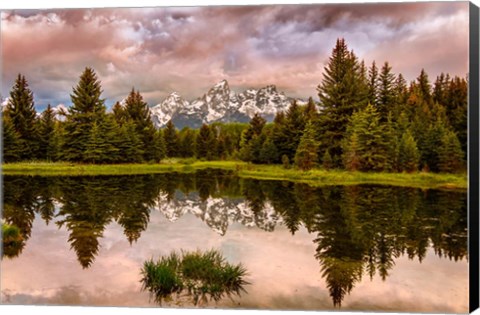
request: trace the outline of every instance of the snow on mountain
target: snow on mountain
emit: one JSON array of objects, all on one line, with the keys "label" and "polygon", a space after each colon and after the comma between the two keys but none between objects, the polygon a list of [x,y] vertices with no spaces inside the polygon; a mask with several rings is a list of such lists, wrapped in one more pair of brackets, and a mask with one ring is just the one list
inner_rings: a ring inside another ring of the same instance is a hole
[{"label": "snow on mountain", "polygon": [[206,223],[212,230],[221,235],[225,235],[229,226],[236,222],[248,227],[257,227],[266,231],[273,231],[276,225],[282,222],[281,216],[279,216],[270,203],[266,202],[260,211],[253,211],[246,201],[233,200],[220,198],[210,198],[203,200],[198,196],[189,195],[188,199],[174,199],[170,200],[164,195],[160,195],[154,208],[163,214],[168,221],[174,222],[187,213],[194,215]]},{"label": "snow on mountain", "polygon": [[68,114],[68,108],[63,104],[59,104],[56,106],[51,108],[54,113],[56,118],[61,121],[65,120],[65,115]]},{"label": "snow on mountain", "polygon": [[207,93],[191,102],[186,101],[175,92],[171,94],[161,103],[151,108],[152,120],[157,127],[162,127],[171,119],[178,128],[186,126],[197,128],[203,123],[210,123],[218,121],[223,122],[248,122],[257,112],[269,121],[273,120],[276,113],[287,109],[293,99],[286,96],[283,92],[278,92],[275,86],[271,85],[258,89],[249,89],[238,94],[231,90],[227,81],[223,80],[211,87]]},{"label": "snow on mountain", "polygon": [[173,118],[173,117],[180,109],[184,109],[189,107],[189,103],[182,98],[177,92],[173,92],[161,103],[151,108],[150,107],[152,119],[155,125],[159,127],[166,125],[169,120]]},{"label": "snow on mountain", "polygon": [[6,107],[7,106],[9,101],[9,97],[8,97],[4,99],[0,106],[1,106],[1,110],[3,113],[3,109],[4,111]]}]

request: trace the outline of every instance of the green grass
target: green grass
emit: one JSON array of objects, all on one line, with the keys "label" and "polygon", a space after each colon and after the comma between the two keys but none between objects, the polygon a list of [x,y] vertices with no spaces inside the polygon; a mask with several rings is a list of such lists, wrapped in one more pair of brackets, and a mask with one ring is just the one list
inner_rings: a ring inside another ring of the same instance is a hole
[{"label": "green grass", "polygon": [[246,271],[241,264],[235,265],[228,263],[218,250],[210,250],[205,252],[196,251],[194,252],[181,252],[181,254],[173,252],[157,261],[149,260],[144,262],[141,272],[142,277],[141,281],[143,290],[149,291],[156,302],[160,304],[164,301],[170,302],[176,300],[177,303],[181,301],[182,296],[190,298],[195,306],[200,302],[206,303],[210,300],[218,301],[224,297],[231,297],[245,291],[244,286],[248,284],[244,279]]},{"label": "green grass", "polygon": [[18,256],[22,250],[25,244],[19,227],[15,225],[8,224],[4,222],[1,223],[2,237],[2,242],[1,255],[2,257],[13,258]]},{"label": "green grass", "polygon": [[44,162],[18,163],[2,164],[2,174],[7,175],[75,176],[88,175],[122,175],[149,174],[173,172],[181,172],[186,173],[204,169],[214,169],[233,170],[239,177],[269,180],[284,180],[307,183],[314,186],[339,185],[375,184],[425,188],[467,189],[467,173],[457,174],[441,174],[421,172],[413,173],[376,173],[354,172],[339,170],[328,170],[316,169],[304,172],[297,169],[286,169],[279,165],[256,165],[238,161],[201,161],[190,159],[167,159],[158,164],[131,164],[109,165],[77,164],[61,162],[51,163]]}]

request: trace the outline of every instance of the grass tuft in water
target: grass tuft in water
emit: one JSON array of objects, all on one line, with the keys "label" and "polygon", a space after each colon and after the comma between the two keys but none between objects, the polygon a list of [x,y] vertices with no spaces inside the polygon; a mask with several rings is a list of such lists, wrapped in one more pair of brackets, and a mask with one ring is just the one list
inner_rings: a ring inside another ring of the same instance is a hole
[{"label": "grass tuft in water", "polygon": [[22,236],[20,228],[15,225],[13,225],[2,222],[2,243],[3,243],[1,256],[3,257],[12,258],[17,257],[20,253],[24,246],[24,240]]},{"label": "grass tuft in water", "polygon": [[235,265],[228,263],[218,250],[210,250],[205,252],[196,251],[192,252],[186,252],[182,251],[180,255],[174,252],[166,256],[161,257],[159,261],[148,260],[144,264],[141,272],[142,276],[142,290],[148,290],[157,303],[162,304],[163,301],[168,302],[175,300],[179,302],[186,297],[195,305],[202,303],[206,303],[210,300],[218,301],[226,296],[231,298],[235,295],[240,296],[241,292],[245,292],[244,285],[250,284],[244,280],[246,274],[246,270],[241,264]]}]

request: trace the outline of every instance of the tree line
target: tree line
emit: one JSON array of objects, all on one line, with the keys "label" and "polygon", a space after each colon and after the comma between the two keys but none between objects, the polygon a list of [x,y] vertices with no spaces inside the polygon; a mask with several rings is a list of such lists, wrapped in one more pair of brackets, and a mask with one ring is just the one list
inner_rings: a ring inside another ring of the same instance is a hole
[{"label": "tree line", "polygon": [[270,124],[258,112],[249,123],[222,123],[204,124],[198,129],[185,128],[178,131],[171,120],[163,129],[156,129],[151,119],[149,108],[139,91],[133,89],[122,104],[118,102],[107,112],[100,82],[93,69],[86,67],[71,95],[72,104],[63,120],[58,120],[50,105],[40,116],[35,111],[33,95],[24,76],[18,75],[3,114],[4,162],[31,160],[66,161],[85,163],[131,163],[158,162],[167,157],[193,158],[210,160],[225,159],[239,159],[254,163],[277,164],[307,170],[316,167],[365,171],[412,172],[420,170],[438,172],[457,172],[465,169],[467,146],[467,79],[442,73],[431,83],[427,74],[423,69],[418,77],[408,85],[402,74],[395,75],[387,61],[379,69],[374,61],[369,68],[348,48],[344,39],[338,39],[324,71],[324,78],[318,86],[319,104],[310,97],[306,105],[300,105],[294,100],[287,111],[278,113]]},{"label": "tree line", "polygon": [[365,171],[412,172],[420,170],[438,172],[456,172],[465,168],[467,148],[467,93],[468,84],[466,79],[443,74],[439,75],[432,86],[426,72],[422,69],[420,75],[408,85],[402,75],[395,76],[388,61],[379,69],[374,61],[369,68],[347,47],[344,39],[338,39],[324,72],[324,79],[318,86],[320,103],[316,104],[311,97],[306,105],[300,106],[294,101],[287,111],[278,113],[271,125],[258,115],[251,120],[249,126],[242,135],[240,158],[256,163],[283,163],[287,168],[291,163],[303,170],[318,167]]}]

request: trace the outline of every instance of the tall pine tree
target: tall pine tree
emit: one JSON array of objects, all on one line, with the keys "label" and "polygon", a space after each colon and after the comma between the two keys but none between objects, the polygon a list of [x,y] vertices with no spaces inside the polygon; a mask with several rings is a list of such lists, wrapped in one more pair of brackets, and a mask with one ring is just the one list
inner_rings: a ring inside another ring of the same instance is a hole
[{"label": "tall pine tree", "polygon": [[[347,128],[346,137],[343,143],[343,147],[344,155],[343,160],[350,164],[352,159],[351,153],[356,153],[352,156],[358,157],[359,170],[366,171],[384,171],[389,168],[388,161],[388,140],[385,136],[385,125],[380,123],[380,115],[370,103],[365,109],[355,113],[352,115],[350,123]],[[350,166],[345,165],[349,168],[354,168]]]},{"label": "tall pine tree", "polygon": [[[97,148],[93,149],[89,144],[89,153],[86,155],[87,144],[95,142],[97,137],[101,138],[102,134],[96,135],[91,135],[91,131],[94,125],[98,132],[102,119],[103,121],[106,111],[104,101],[101,97],[102,90],[100,81],[98,79],[96,74],[92,68],[87,67],[83,72],[77,85],[73,90],[71,96],[72,104],[66,117],[65,128],[65,141],[63,145],[62,156],[67,160],[81,162],[85,162],[94,160],[97,161],[97,156],[98,152]],[[95,150],[95,155],[92,150]]]},{"label": "tall pine tree", "polygon": [[317,156],[318,145],[315,139],[315,131],[314,126],[312,122],[308,122],[305,128],[305,131],[302,136],[295,154],[294,161],[295,165],[299,168],[304,171],[309,170],[316,166],[318,162],[318,154]]},{"label": "tall pine tree", "polygon": [[21,145],[20,144],[20,135],[16,131],[9,117],[2,114],[3,142],[3,162],[15,162],[20,160]]},{"label": "tall pine tree", "polygon": [[166,151],[167,157],[174,157],[178,156],[178,147],[179,141],[177,131],[172,121],[173,120],[169,120],[164,129],[163,132],[164,139],[166,147]]},{"label": "tall pine tree", "polygon": [[321,111],[317,125],[317,133],[321,147],[321,157],[328,148],[333,161],[334,166],[341,166],[341,158],[343,153],[341,144],[351,115],[357,110],[364,108],[368,101],[368,92],[362,78],[359,64],[357,58],[354,53],[349,51],[344,39],[338,39],[328,63],[324,70],[324,78],[322,82],[318,87],[319,96],[321,103]]},{"label": "tall pine tree", "polygon": [[377,109],[380,115],[381,122],[386,122],[388,117],[389,112],[393,111],[394,108],[395,96],[394,86],[395,82],[395,77],[391,70],[392,69],[388,62],[385,62],[381,69],[381,71],[378,80],[378,94]]},{"label": "tall pine tree", "polygon": [[38,137],[38,123],[37,114],[34,105],[33,93],[30,89],[25,76],[18,74],[14,85],[10,93],[10,97],[7,104],[4,114],[10,121],[19,138],[19,148],[18,155],[21,160],[37,158],[39,146]]},{"label": "tall pine tree", "polygon": [[415,140],[410,131],[411,130],[407,130],[402,136],[399,146],[399,170],[407,172],[417,172],[420,159],[420,154]]},{"label": "tall pine tree", "polygon": [[[160,150],[156,144],[155,134],[156,130],[151,119],[151,114],[148,105],[144,100],[140,92],[132,88],[132,89],[125,101],[124,113],[128,119],[134,123],[136,131],[143,144],[142,151],[143,149],[143,159],[146,161],[158,161],[159,153],[156,151]],[[117,106],[115,115],[120,121],[123,114]]]},{"label": "tall pine tree", "polygon": [[50,104],[48,104],[47,108],[41,115],[39,133],[40,146],[39,153],[39,158],[49,161],[56,159],[58,149],[55,142],[55,128],[56,120],[55,115],[52,109]]}]

